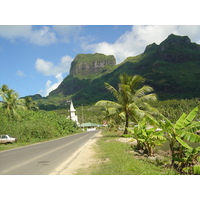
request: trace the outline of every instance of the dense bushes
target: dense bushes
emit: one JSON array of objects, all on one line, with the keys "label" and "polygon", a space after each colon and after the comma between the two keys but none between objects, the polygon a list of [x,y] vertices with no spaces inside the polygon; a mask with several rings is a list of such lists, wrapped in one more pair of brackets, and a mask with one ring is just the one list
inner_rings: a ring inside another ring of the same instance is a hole
[{"label": "dense bushes", "polygon": [[67,119],[63,116],[59,115],[54,112],[38,111],[38,106],[37,108],[36,102],[33,101],[31,97],[26,97],[23,99],[19,99],[19,94],[15,90],[11,89],[6,85],[2,85],[0,88],[0,98],[4,101],[0,101],[0,135],[8,134],[18,138],[18,141],[23,142],[28,142],[33,139],[45,139],[57,137],[65,135],[70,134],[76,131],[76,127],[75,123]]},{"label": "dense bushes", "polygon": [[22,110],[17,112],[20,116],[20,120],[12,119],[7,118],[4,113],[4,110],[0,109],[0,134],[8,134],[17,137],[19,142],[28,142],[33,139],[45,139],[62,136],[74,133],[76,131],[76,127],[75,123],[70,120],[66,119],[64,116],[60,116],[54,112],[38,111]]}]

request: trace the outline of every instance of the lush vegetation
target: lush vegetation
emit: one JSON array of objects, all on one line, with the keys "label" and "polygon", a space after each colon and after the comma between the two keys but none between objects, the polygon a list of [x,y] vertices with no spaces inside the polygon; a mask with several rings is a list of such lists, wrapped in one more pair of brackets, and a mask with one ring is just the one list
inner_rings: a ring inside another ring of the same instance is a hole
[{"label": "lush vegetation", "polygon": [[114,88],[114,87],[107,83],[105,83],[106,88],[115,96],[116,100],[117,101],[108,101],[102,100],[97,102],[95,106],[102,106],[106,108],[107,112],[107,118],[114,118],[116,119],[116,123],[119,123],[119,120],[122,119],[125,121],[125,125],[124,134],[127,134],[127,129],[129,125],[129,120],[132,119],[132,121],[137,122],[146,115],[148,114],[148,115],[152,113],[155,109],[154,109],[146,102],[156,100],[156,95],[151,93],[154,89],[149,86],[145,85],[138,89],[138,85],[139,85],[143,82],[143,78],[137,75],[133,76],[133,77],[126,75],[128,74],[123,74],[119,76],[120,82],[118,86],[118,90]]},{"label": "lush vegetation", "polygon": [[6,134],[17,137],[19,142],[30,142],[37,139],[49,139],[57,137],[65,136],[73,133],[77,131],[75,123],[70,120],[66,119],[63,115],[59,115],[52,111],[40,111],[30,97],[26,97],[25,99],[19,99],[17,94],[14,90],[10,89],[5,84],[0,88],[0,92],[2,100],[0,104],[0,135]]},{"label": "lush vegetation", "polygon": [[[182,174],[186,173],[193,174],[200,174],[200,164],[199,166],[200,158],[199,159],[200,151],[200,137],[197,132],[200,128],[200,122],[195,120],[198,112],[198,107],[193,108],[191,112],[187,114],[181,110],[181,115],[171,119],[166,117],[164,114],[157,109],[155,109],[148,104],[149,100],[157,100],[154,98],[146,98],[145,92],[151,92],[152,88],[148,86],[145,86],[138,88],[131,83],[138,76],[130,77],[127,75],[120,75],[120,83],[117,90],[109,84],[105,84],[106,88],[116,97],[116,102],[108,101],[100,101],[95,104],[98,106],[103,106],[105,110],[105,118],[107,122],[112,124],[112,129],[115,125],[118,130],[120,124],[124,129],[124,134],[130,133],[133,138],[137,140],[136,150],[141,151],[148,156],[153,156],[155,147],[163,145],[167,141],[169,145],[169,149],[171,158],[171,162],[170,166],[174,168]],[[126,119],[131,119],[133,123],[133,128],[129,128],[129,120]],[[138,101],[143,103],[141,105],[136,103]],[[141,106],[142,110],[138,105]]]},{"label": "lush vegetation", "polygon": [[19,142],[28,142],[32,140],[33,139],[49,139],[51,138],[63,136],[74,133],[76,131],[76,127],[74,123],[70,120],[68,120],[64,117],[59,115],[52,111],[27,111],[29,110],[23,111],[17,111],[20,116],[20,120],[10,119],[5,116],[4,112],[1,108],[0,121],[0,130],[1,134],[6,134],[14,136],[18,138]]},{"label": "lush vegetation", "polygon": [[[130,144],[117,141],[119,137],[117,133],[108,131],[103,131],[102,133],[103,137],[98,140],[95,149],[97,153],[96,158],[98,161],[98,163],[94,163],[90,168],[84,169],[79,169],[76,174],[81,174],[104,175],[175,175],[178,173],[174,170],[169,168],[165,168],[161,165],[161,161],[153,161],[148,159],[141,156],[138,158],[135,156],[133,156],[133,150]],[[165,158],[163,162],[167,159]]]}]

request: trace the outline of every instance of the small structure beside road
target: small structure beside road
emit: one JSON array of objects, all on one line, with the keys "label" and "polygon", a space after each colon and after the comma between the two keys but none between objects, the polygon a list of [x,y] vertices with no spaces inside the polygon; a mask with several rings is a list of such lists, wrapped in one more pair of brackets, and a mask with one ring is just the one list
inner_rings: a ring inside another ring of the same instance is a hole
[{"label": "small structure beside road", "polygon": [[94,123],[81,123],[83,124],[79,124],[78,127],[84,129],[85,130],[86,129],[88,131],[92,131],[97,130],[95,129],[101,125]]}]

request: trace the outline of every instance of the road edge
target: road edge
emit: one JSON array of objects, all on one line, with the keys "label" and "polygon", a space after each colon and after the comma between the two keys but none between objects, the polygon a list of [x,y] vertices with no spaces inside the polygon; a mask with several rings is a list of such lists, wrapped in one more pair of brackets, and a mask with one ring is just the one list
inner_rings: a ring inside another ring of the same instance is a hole
[{"label": "road edge", "polygon": [[[98,138],[102,137],[101,132],[101,130],[100,130],[91,138],[80,148],[75,152],[74,153],[73,155],[60,165],[53,171],[48,175],[73,175],[76,170],[80,169],[83,162],[80,163],[80,158],[84,156],[84,151],[85,151],[91,147],[98,139]],[[84,161],[85,163],[85,160]]]}]

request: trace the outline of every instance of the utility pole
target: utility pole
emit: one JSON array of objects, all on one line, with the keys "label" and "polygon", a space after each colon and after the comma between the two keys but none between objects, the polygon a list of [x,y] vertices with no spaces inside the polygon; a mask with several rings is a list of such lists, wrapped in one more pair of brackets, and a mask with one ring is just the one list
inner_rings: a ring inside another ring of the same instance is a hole
[{"label": "utility pole", "polygon": [[83,103],[82,105],[82,125],[84,121],[83,114]]}]

